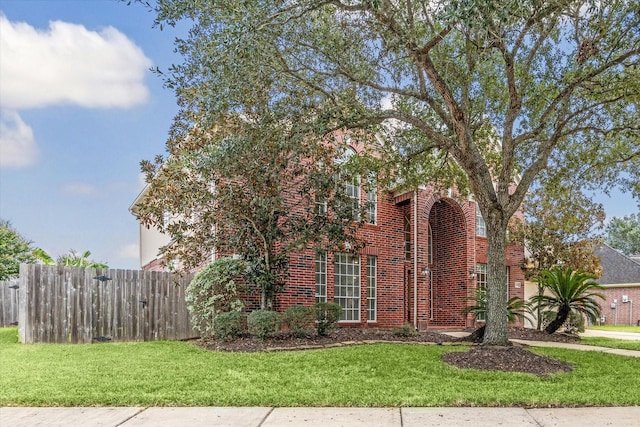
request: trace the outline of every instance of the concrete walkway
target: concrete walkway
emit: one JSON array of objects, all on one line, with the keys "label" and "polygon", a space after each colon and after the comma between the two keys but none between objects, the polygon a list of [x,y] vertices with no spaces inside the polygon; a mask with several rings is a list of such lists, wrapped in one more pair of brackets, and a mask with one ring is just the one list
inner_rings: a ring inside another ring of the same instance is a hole
[{"label": "concrete walkway", "polygon": [[143,426],[166,427],[173,426],[288,427],[302,426],[335,427],[341,426],[358,427],[410,427],[429,426],[484,427],[503,426],[518,427],[565,426],[598,427],[602,426],[633,427],[640,425],[640,406],[629,407],[547,408],[542,409],[465,407],[461,408],[282,408],[256,407],[154,407],[150,408],[134,407],[119,408],[112,407],[90,408],[24,408],[0,407],[0,427],[20,427],[43,426],[52,427]]}]

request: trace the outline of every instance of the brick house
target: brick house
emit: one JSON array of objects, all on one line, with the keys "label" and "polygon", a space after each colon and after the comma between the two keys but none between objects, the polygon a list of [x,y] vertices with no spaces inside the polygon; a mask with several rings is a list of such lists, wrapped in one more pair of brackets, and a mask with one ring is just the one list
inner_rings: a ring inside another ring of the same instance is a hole
[{"label": "brick house", "polygon": [[[601,292],[607,298],[600,303],[602,310],[601,324],[610,325],[626,325],[633,326],[640,325],[640,263],[605,244],[601,244],[594,249],[595,255],[599,257],[602,268],[602,276],[596,281],[605,288]],[[634,302],[639,305],[634,308]]]},{"label": "brick house", "polygon": [[[403,193],[393,193],[378,189],[367,192],[364,185],[346,188],[351,196],[367,204],[365,223],[358,232],[367,244],[358,254],[318,252],[304,249],[289,259],[289,277],[284,290],[276,296],[274,309],[282,312],[292,305],[311,305],[319,301],[336,302],[343,307],[342,326],[374,327],[389,328],[409,323],[422,330],[430,328],[462,328],[475,326],[472,316],[460,314],[467,303],[463,298],[473,295],[476,287],[486,286],[487,274],[487,246],[485,225],[474,200],[462,200],[452,191],[438,192],[427,186],[415,191]],[[147,270],[162,270],[161,260],[157,256],[159,248],[169,242],[169,238],[156,230],[140,225],[140,252],[141,268]],[[520,267],[525,259],[522,246],[510,245],[507,249],[508,295],[524,297],[524,276]],[[132,213],[144,194],[144,190],[131,207]]]}]

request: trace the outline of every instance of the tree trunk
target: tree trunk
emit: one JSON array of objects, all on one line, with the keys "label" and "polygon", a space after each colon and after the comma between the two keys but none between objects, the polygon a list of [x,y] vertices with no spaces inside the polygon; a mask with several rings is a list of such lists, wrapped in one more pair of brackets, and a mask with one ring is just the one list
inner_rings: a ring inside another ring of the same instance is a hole
[{"label": "tree trunk", "polygon": [[569,305],[562,305],[558,311],[555,319],[544,329],[547,334],[552,334],[555,332],[564,324],[568,317],[570,310]]},{"label": "tree trunk", "polygon": [[482,345],[506,346],[510,345],[508,338],[507,285],[505,248],[506,250],[506,230],[507,222],[499,210],[492,209],[487,216],[486,224],[487,228],[488,261],[487,270],[487,303],[486,328]]}]

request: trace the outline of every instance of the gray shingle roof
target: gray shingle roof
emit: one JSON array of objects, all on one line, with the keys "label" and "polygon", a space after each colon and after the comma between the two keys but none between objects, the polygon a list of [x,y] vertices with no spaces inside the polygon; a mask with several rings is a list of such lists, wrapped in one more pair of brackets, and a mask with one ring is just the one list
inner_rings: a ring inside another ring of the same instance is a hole
[{"label": "gray shingle roof", "polygon": [[594,250],[595,255],[600,257],[603,271],[602,277],[596,281],[602,285],[613,284],[640,283],[640,263],[624,255],[606,244],[602,244],[597,246]]}]

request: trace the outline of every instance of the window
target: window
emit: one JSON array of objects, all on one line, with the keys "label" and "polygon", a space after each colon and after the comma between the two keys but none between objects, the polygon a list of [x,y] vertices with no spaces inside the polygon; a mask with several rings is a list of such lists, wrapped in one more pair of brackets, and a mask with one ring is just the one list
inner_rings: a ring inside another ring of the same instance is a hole
[{"label": "window", "polygon": [[[484,292],[486,299],[487,279],[487,264],[479,263],[476,268],[477,290],[479,292]],[[508,265],[506,268],[507,296],[507,300],[509,297],[509,286],[510,268]],[[486,313],[482,313],[478,315],[477,320],[482,321],[486,320]]]},{"label": "window", "polygon": [[360,177],[348,177],[344,183],[346,195],[351,199],[349,203],[352,209],[354,219],[357,221],[360,219],[360,199],[361,195],[360,186]]},{"label": "window", "polygon": [[315,203],[315,214],[321,216],[326,216],[327,212],[327,204],[326,200],[323,199],[325,198],[317,197],[316,196]]},{"label": "window", "polygon": [[316,293],[315,297],[316,303],[321,302],[327,302],[327,297],[326,293],[327,291],[327,283],[326,260],[326,251],[320,251],[316,253],[315,266],[315,273]]},{"label": "window", "polygon": [[433,264],[433,250],[434,252],[433,243],[433,238],[432,229],[429,224],[428,229],[428,264]]},{"label": "window", "polygon": [[[476,267],[477,293],[483,293],[486,300],[487,278],[487,264],[479,263]],[[479,313],[477,317],[477,321],[486,321],[486,313]]]},{"label": "window", "polygon": [[367,210],[367,222],[370,224],[377,224],[377,182],[376,178],[372,174],[367,181],[367,200],[366,204]]},{"label": "window", "polygon": [[476,203],[476,236],[479,237],[486,237],[486,224],[484,219]]},{"label": "window", "polygon": [[[353,177],[346,173],[340,173],[340,177],[339,181],[341,180],[344,186],[344,190],[349,199],[348,206],[352,209],[353,220],[360,221],[361,195],[361,181],[359,176]],[[355,154],[354,150],[350,148],[347,148],[340,158],[336,159],[337,164],[341,165],[347,162],[351,156]]]},{"label": "window", "polygon": [[406,212],[403,218],[404,240],[404,248],[405,260],[407,261],[411,260],[411,216],[409,212]]},{"label": "window", "polygon": [[345,321],[360,321],[360,256],[347,253],[336,253],[334,256],[334,301],[343,308],[342,316],[340,320]]},{"label": "window", "polygon": [[373,322],[377,320],[377,256],[368,255],[367,258],[367,321]]}]

